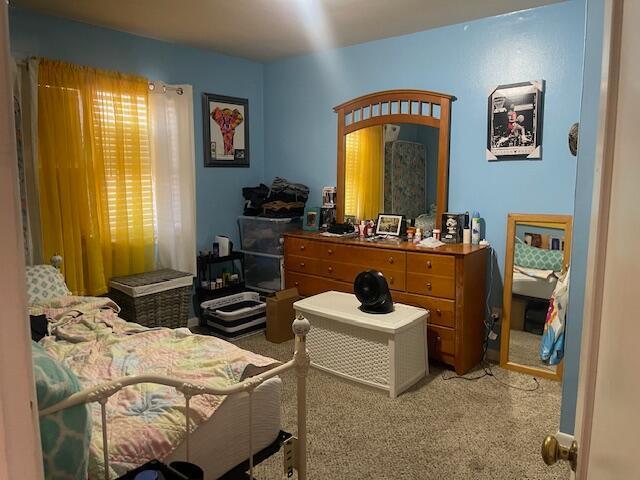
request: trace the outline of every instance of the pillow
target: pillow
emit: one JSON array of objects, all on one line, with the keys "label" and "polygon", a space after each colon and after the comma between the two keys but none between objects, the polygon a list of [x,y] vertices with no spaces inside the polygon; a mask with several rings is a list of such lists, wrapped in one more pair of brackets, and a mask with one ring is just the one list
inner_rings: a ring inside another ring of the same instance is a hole
[{"label": "pillow", "polygon": [[558,272],[562,270],[564,252],[559,250],[550,250],[533,247],[523,243],[516,242],[514,264],[526,268],[531,268],[543,270],[551,270]]},{"label": "pillow", "polygon": [[28,304],[32,305],[71,294],[60,271],[51,265],[26,266]]},{"label": "pillow", "polygon": [[[45,480],[61,479],[86,480],[87,472],[91,431],[91,419],[89,405],[83,404],[39,418]],[[47,408],[63,400],[73,394],[81,390],[80,383],[72,371],[54,359],[38,344],[32,341],[32,351],[34,375],[36,384],[36,390],[39,409]]]}]

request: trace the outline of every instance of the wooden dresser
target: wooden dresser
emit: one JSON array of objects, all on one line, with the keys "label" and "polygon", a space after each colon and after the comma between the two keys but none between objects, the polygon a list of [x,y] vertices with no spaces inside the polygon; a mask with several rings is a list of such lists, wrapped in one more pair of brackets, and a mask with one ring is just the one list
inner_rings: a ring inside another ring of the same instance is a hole
[{"label": "wooden dresser", "polygon": [[486,268],[488,249],[484,247],[458,244],[442,246],[436,249],[420,248],[406,242],[395,243],[381,242],[375,243],[353,238],[324,237],[316,232],[300,232],[285,234],[285,282],[287,288],[296,287],[304,297],[331,290],[353,292],[353,282],[357,274],[364,270],[375,269],[381,271],[387,279],[395,302],[423,307],[430,311],[427,327],[427,342],[430,357],[453,366],[458,374],[464,374],[481,361],[484,332]]}]

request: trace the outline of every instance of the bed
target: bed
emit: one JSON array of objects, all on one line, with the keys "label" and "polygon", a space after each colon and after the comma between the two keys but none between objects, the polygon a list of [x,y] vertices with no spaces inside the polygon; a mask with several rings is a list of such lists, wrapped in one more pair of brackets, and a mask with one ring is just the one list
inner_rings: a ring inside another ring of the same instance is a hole
[{"label": "bed", "polygon": [[537,269],[525,268],[514,266],[512,284],[512,294],[532,298],[548,300],[551,296],[557,282],[557,278],[552,271]]},{"label": "bed", "polygon": [[[280,412],[281,381],[277,374],[294,367],[306,368],[303,355],[284,364],[239,348],[232,344],[213,337],[192,334],[188,329],[149,328],[118,318],[118,305],[106,297],[73,297],[64,286],[42,285],[42,267],[37,275],[27,272],[31,318],[44,315],[47,321],[47,334],[37,345],[79,381],[81,389],[54,405],[42,405],[38,395],[42,426],[44,420],[90,402],[91,438],[88,459],[88,479],[113,479],[156,457],[166,462],[187,459],[204,469],[205,478],[218,478],[237,465],[251,459],[248,469],[253,469],[253,453],[263,450],[282,438]],[[296,347],[304,346],[303,327],[296,339]],[[294,462],[300,477],[300,460],[304,461],[304,454]],[[47,276],[60,275],[57,271],[46,270]],[[45,293],[45,297],[34,295],[35,291]],[[297,412],[304,417],[307,409]],[[299,420],[298,444],[301,431]]]}]

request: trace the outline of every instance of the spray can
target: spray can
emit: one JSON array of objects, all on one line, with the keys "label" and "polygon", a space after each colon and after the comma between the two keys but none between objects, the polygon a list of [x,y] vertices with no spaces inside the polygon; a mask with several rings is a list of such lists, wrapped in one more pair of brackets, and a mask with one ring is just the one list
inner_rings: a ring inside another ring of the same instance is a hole
[{"label": "spray can", "polygon": [[471,243],[474,245],[478,245],[480,242],[480,216],[478,212],[474,212],[472,216],[471,223]]}]

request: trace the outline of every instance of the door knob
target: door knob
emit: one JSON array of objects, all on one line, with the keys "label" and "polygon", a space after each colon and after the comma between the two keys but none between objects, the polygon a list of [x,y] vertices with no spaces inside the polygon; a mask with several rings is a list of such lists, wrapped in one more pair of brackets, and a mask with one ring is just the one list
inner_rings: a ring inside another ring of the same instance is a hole
[{"label": "door knob", "polygon": [[559,460],[568,461],[573,472],[576,472],[577,462],[577,458],[578,448],[577,443],[574,439],[570,447],[561,446],[555,436],[547,435],[543,441],[541,451],[542,458],[547,465],[553,465]]}]

